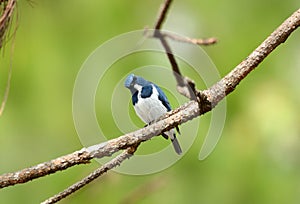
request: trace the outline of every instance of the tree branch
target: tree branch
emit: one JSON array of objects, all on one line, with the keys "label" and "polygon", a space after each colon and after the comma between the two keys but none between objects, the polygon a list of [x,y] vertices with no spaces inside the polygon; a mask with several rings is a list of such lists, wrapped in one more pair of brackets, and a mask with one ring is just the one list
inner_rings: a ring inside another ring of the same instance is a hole
[{"label": "tree branch", "polygon": [[211,102],[213,107],[227,95],[232,92],[241,81],[253,70],[277,47],[282,43],[284,43],[293,31],[295,31],[300,25],[300,9],[295,12],[278,27],[269,37],[265,40],[244,60],[238,65],[228,74],[215,84],[207,90],[203,91],[202,94]]},{"label": "tree branch", "polygon": [[196,103],[187,103],[179,108],[172,111],[163,116],[161,120],[153,124],[141,129],[134,132],[129,133],[119,137],[96,145],[88,147],[64,156],[55,159],[48,162],[45,162],[32,167],[26,168],[18,172],[4,174],[0,176],[0,188],[2,188],[13,185],[27,182],[34,179],[60,171],[79,164],[84,164],[89,163],[90,160],[94,158],[101,158],[106,156],[110,156],[120,150],[130,147],[138,145],[142,142],[146,141],[157,135],[159,135],[167,130],[171,129],[178,125],[194,118],[199,114],[193,112],[200,110],[195,109]]},{"label": "tree branch", "polygon": [[4,174],[0,176],[0,188],[2,188],[13,185],[27,182],[36,178],[37,178],[54,173],[58,171],[63,170],[75,165],[89,163],[92,158],[90,154],[84,149],[80,150],[72,153],[52,160],[47,162],[42,163],[32,167],[26,168],[17,172]]},{"label": "tree branch", "polygon": [[76,191],[80,189],[97,178],[105,173],[109,170],[121,164],[124,160],[128,159],[132,156],[136,149],[136,146],[135,148],[129,147],[129,148],[119,155],[96,170],[80,181],[74,184],[63,191],[41,203],[44,204],[52,204],[57,202],[70,195]]}]

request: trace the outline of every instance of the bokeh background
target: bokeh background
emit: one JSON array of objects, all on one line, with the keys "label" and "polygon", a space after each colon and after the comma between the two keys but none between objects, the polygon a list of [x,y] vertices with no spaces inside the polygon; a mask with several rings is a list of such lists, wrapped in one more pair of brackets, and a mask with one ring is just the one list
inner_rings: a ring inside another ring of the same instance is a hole
[{"label": "bokeh background", "polygon": [[[201,117],[201,127],[192,148],[173,166],[159,173],[143,176],[132,176],[110,172],[60,203],[226,203],[300,203],[300,116],[299,112],[300,90],[298,83],[300,74],[300,60],[299,55],[300,31],[296,30],[286,42],[277,49],[227,97],[227,116],[225,125],[220,141],[211,155],[203,161],[198,161],[198,154],[210,121],[210,113]],[[102,43],[122,33],[143,28],[154,24],[161,1],[80,1],[76,0],[54,1],[18,1],[18,26],[13,57],[13,72],[9,96],[4,114],[0,118],[0,174],[11,172],[46,161],[82,148],[75,129],[72,116],[72,93],[77,73],[84,61],[92,51]],[[224,1],[174,1],[163,28],[192,37],[217,37],[220,41],[216,45],[204,48],[215,64],[222,76],[226,74],[250,53],[279,25],[300,6],[298,1],[261,0],[245,1],[230,0]],[[100,165],[94,161],[89,165],[82,165],[23,184],[10,187],[0,190],[0,203],[38,203],[51,196],[84,177]],[[5,89],[10,57],[10,41],[1,53],[0,66],[0,93],[1,101]],[[106,128],[109,134],[117,136],[120,134],[111,120],[107,120]],[[127,72],[136,64],[142,63],[143,58],[139,60],[135,58],[135,62],[123,62]],[[111,119],[111,113],[96,107],[97,113]],[[150,144],[141,145],[139,150],[155,148],[156,140]],[[144,125],[131,113],[138,126]],[[101,88],[113,86],[107,81]],[[200,80],[197,88],[205,89]],[[188,137],[189,133],[187,130],[182,137]],[[171,101],[176,108],[176,101]],[[113,79],[117,81],[119,76]]]}]

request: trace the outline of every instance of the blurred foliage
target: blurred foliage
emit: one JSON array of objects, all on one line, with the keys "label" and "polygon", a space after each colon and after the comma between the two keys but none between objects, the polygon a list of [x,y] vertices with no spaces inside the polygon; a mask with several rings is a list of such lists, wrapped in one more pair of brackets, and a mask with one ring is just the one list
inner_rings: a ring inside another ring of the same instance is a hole
[{"label": "blurred foliage", "polygon": [[[144,176],[129,176],[111,172],[60,203],[125,203],[138,189],[150,185],[144,197],[138,200],[139,203],[270,203],[300,203],[300,193],[300,116],[299,111],[300,89],[297,83],[300,73],[299,47],[300,39],[300,31],[296,30],[286,42],[277,49],[227,97],[227,118],[221,139],[210,157],[203,161],[197,159],[200,148],[209,125],[210,113],[202,117],[198,137],[192,147],[182,159],[170,168],[156,174]],[[49,1],[42,0],[30,4],[26,1],[18,1],[18,27],[13,58],[13,72],[9,97],[4,113],[0,120],[0,173],[10,172],[72,152],[82,147],[73,124],[72,111],[72,92],[76,76],[83,62],[92,51],[102,43],[120,34],[153,25],[161,2],[157,0],[153,1],[82,1],[75,0]],[[163,28],[193,37],[218,37],[219,44],[204,48],[223,76],[241,61],[285,19],[299,7],[298,0],[281,1],[277,0],[230,1],[191,1],[175,1]],[[69,170],[19,185],[0,190],[0,203],[37,203],[58,192],[82,178],[98,166],[97,161],[89,165],[74,167]],[[125,68],[118,76],[108,72],[111,79],[99,86],[108,93],[112,85],[127,73],[134,67],[143,65],[144,59],[120,62]],[[0,71],[0,97],[2,97],[5,89],[10,56],[9,45],[1,52]],[[108,119],[105,124],[105,130],[114,138],[122,133],[114,126],[110,111],[96,107],[97,113]],[[155,139],[149,144],[140,145],[140,149],[153,147],[159,139]],[[130,114],[138,127],[143,125],[134,114]],[[180,141],[189,136],[189,131],[183,132]],[[197,88],[205,88],[200,80]],[[162,183],[158,185],[152,185],[159,179]],[[173,107],[180,105],[172,100]]]}]

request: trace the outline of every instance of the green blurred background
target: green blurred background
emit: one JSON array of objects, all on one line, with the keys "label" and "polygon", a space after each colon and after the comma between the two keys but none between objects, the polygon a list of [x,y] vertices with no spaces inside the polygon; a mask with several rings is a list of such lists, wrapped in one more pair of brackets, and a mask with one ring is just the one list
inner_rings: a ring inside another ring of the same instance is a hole
[{"label": "green blurred background", "polygon": [[[300,203],[300,110],[300,89],[297,83],[300,75],[300,60],[299,55],[300,31],[296,30],[286,42],[277,49],[227,97],[227,114],[226,123],[220,141],[212,154],[204,161],[198,161],[198,154],[210,121],[210,114],[204,115],[201,120],[201,127],[196,141],[179,162],[162,172],[145,176],[131,176],[110,172],[60,203],[206,203]],[[120,34],[153,25],[160,5],[161,1],[107,1],[50,0],[46,1],[18,1],[18,27],[13,58],[13,71],[10,93],[4,113],[0,118],[0,174],[14,171],[61,156],[82,148],[73,124],[72,111],[72,92],[76,76],[83,62],[92,51],[102,43]],[[297,0],[281,1],[277,0],[229,1],[190,1],[174,1],[164,28],[192,37],[218,37],[219,44],[204,48],[215,64],[222,76],[226,74],[250,53],[254,49],[286,18],[298,8],[299,4]],[[28,183],[6,188],[0,190],[0,203],[38,203],[51,196],[84,177],[100,165],[94,161],[89,165],[81,165]],[[1,53],[0,70],[0,93],[1,101],[5,89],[10,55],[10,45],[6,46],[5,53]],[[119,131],[113,129],[114,125],[109,123],[105,126],[118,137]],[[152,147],[153,143],[139,146]],[[185,131],[183,137],[188,137],[189,133]],[[110,111],[104,113],[110,118]],[[200,90],[206,88],[199,85]],[[138,120],[137,125],[143,126]]]}]

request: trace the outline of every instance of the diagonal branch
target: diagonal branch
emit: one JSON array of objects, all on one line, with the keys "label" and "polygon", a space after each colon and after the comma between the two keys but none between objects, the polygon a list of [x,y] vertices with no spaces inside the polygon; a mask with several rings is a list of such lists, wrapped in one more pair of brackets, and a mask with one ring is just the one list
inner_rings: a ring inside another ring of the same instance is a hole
[{"label": "diagonal branch", "polygon": [[202,92],[212,104],[213,107],[227,95],[232,92],[241,81],[253,70],[276,48],[282,43],[284,43],[293,31],[295,31],[300,25],[300,9],[295,12],[288,18],[265,40],[247,57],[228,74],[215,84],[207,90]]},{"label": "diagonal branch", "polygon": [[165,1],[161,6],[161,10],[160,8],[159,15],[157,21],[155,25],[155,30],[160,30],[161,27],[163,22],[166,18],[166,15],[171,3],[172,3],[172,0],[165,0]]},{"label": "diagonal branch", "polygon": [[127,149],[127,148],[148,140],[157,135],[176,126],[184,123],[209,111],[217,105],[225,96],[234,91],[237,85],[254,69],[277,47],[287,39],[293,31],[295,31],[300,25],[300,9],[299,9],[282,23],[268,38],[244,60],[238,65],[228,74],[218,82],[208,89],[200,92],[200,96],[202,99],[200,109],[197,102],[191,101],[168,113],[159,121],[144,128],[97,145],[80,150],[65,156],[60,157],[51,161],[39,164],[33,167],[27,168],[17,172],[5,174],[0,176],[0,188],[27,182],[33,179],[38,178],[53,173],[57,171],[66,169],[75,165],[88,163],[92,159],[96,157],[100,157],[109,156],[122,149]]},{"label": "diagonal branch", "polygon": [[0,176],[0,188],[2,188],[13,185],[27,182],[34,179],[60,171],[79,164],[84,164],[89,163],[90,160],[94,158],[101,158],[106,156],[110,156],[120,150],[140,144],[140,143],[148,140],[157,135],[159,135],[167,130],[171,129],[180,124],[192,119],[198,115],[195,111],[199,111],[200,110],[195,108],[196,103],[188,103],[175,110],[162,117],[162,120],[158,121],[158,122],[136,131],[124,135],[106,142],[101,143],[97,145],[91,146],[61,157],[52,160],[47,162],[42,163],[32,167],[26,168],[17,172],[4,174]]},{"label": "diagonal branch", "polygon": [[0,188],[5,188],[3,187],[11,186],[16,184],[25,183],[34,179],[37,178],[57,172],[68,168],[75,165],[89,163],[92,158],[90,154],[84,149],[77,151],[67,155],[42,163],[32,167],[26,168],[17,172],[4,174],[0,176]]},{"label": "diagonal branch", "polygon": [[192,100],[195,100],[199,102],[199,106],[201,106],[200,101],[202,98],[199,91],[197,90],[196,89],[195,84],[192,80],[187,77],[183,77],[181,73],[177,62],[176,61],[175,57],[166,39],[166,37],[177,41],[195,44],[202,45],[210,45],[215,43],[218,41],[214,38],[204,39],[199,39],[185,38],[171,34],[163,32],[161,30],[162,23],[164,22],[167,12],[170,7],[172,0],[164,0],[166,1],[162,4],[158,19],[155,26],[155,29],[153,37],[155,37],[159,39],[164,49],[172,68],[173,72],[174,72],[174,76],[177,82],[177,91],[184,96]]},{"label": "diagonal branch", "polygon": [[178,65],[170,47],[166,40],[164,35],[162,34],[160,30],[163,22],[165,20],[166,14],[172,2],[172,0],[165,0],[165,1],[161,6],[161,10],[160,10],[158,19],[156,23],[155,28],[154,34],[153,36],[159,39],[161,43],[165,50],[165,52],[169,60],[173,70],[175,72],[174,75],[178,85],[180,86],[184,86],[185,84],[184,80],[183,79]]},{"label": "diagonal branch", "polygon": [[57,202],[70,195],[76,191],[80,189],[94,180],[108,171],[113,168],[118,166],[119,165],[124,161],[132,156],[136,149],[136,147],[132,148],[133,147],[129,147],[129,148],[119,155],[96,170],[80,181],[72,185],[63,191],[41,203],[44,204],[52,204]]},{"label": "diagonal branch", "polygon": [[199,93],[195,88],[195,85],[193,81],[186,77],[183,77],[181,73],[177,62],[176,61],[174,54],[173,54],[170,46],[165,38],[168,37],[172,39],[174,39],[178,41],[182,41],[192,43],[197,43],[197,40],[188,38],[180,38],[176,36],[170,35],[172,34],[162,33],[161,31],[161,27],[171,3],[172,3],[172,0],[167,0],[162,4],[161,9],[160,13],[159,11],[159,16],[155,26],[155,29],[153,37],[155,37],[159,39],[164,49],[172,68],[174,76],[177,82],[177,91],[184,96],[192,100],[196,100],[198,101],[201,99],[196,97]]}]

